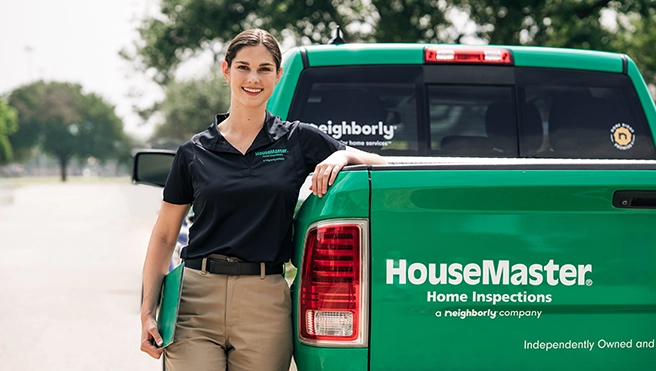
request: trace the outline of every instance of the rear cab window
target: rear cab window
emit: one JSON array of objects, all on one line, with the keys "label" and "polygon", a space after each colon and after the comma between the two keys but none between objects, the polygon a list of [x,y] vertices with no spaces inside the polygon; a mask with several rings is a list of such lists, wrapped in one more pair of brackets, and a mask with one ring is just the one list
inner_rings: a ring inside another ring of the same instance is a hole
[{"label": "rear cab window", "polygon": [[419,142],[424,136],[419,132],[420,128],[417,98],[418,94],[415,81],[421,76],[421,66],[348,66],[346,67],[331,67],[311,68],[303,71],[290,112],[289,119],[311,123],[346,145],[381,154],[394,155],[420,155],[422,146]]},{"label": "rear cab window", "polygon": [[346,145],[388,156],[424,156],[613,159],[656,159],[652,133],[630,78],[626,74],[551,68],[475,65],[418,65],[385,65],[341,66],[308,68],[303,71],[287,119],[311,123]]}]

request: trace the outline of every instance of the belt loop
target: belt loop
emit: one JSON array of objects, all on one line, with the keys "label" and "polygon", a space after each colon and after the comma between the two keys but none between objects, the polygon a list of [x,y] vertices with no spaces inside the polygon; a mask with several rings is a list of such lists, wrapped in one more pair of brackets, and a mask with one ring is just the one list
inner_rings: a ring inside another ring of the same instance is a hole
[{"label": "belt loop", "polygon": [[206,271],[207,265],[207,263],[208,257],[204,257],[202,260],[201,269],[201,275],[206,275],[207,273],[207,269]]},{"label": "belt loop", "polygon": [[264,262],[260,262],[260,279],[263,280],[265,279],[266,273],[266,267]]}]

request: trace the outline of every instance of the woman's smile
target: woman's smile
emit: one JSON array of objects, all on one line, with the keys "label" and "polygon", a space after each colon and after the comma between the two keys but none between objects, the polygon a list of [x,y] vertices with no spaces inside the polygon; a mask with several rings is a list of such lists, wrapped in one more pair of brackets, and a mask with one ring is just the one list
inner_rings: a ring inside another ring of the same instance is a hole
[{"label": "woman's smile", "polygon": [[247,93],[254,95],[256,95],[262,92],[265,89],[259,88],[252,88],[242,87],[242,91],[243,90]]}]

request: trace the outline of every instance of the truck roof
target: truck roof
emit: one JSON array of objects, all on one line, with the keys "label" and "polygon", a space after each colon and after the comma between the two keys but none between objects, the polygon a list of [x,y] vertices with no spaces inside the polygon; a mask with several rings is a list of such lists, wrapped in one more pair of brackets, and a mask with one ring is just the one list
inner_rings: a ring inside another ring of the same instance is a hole
[{"label": "truck roof", "polygon": [[467,45],[445,44],[415,43],[356,43],[346,44],[314,45],[295,47],[286,51],[287,57],[297,54],[305,55],[308,67],[334,66],[345,65],[379,65],[402,64],[424,64],[424,51],[428,48],[450,49],[454,50],[473,49],[489,50],[494,49],[504,49],[510,51],[514,66],[580,69],[620,73],[626,70],[627,55],[619,53],[574,49],[546,47],[501,45]]}]

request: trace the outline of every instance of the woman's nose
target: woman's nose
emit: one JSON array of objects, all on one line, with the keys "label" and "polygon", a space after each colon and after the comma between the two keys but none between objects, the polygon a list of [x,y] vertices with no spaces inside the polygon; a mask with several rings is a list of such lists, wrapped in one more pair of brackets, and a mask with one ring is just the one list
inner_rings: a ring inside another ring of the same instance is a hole
[{"label": "woman's nose", "polygon": [[255,82],[259,81],[259,78],[257,74],[257,71],[253,70],[251,70],[247,77],[247,81],[250,82]]}]

